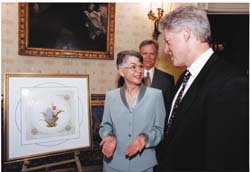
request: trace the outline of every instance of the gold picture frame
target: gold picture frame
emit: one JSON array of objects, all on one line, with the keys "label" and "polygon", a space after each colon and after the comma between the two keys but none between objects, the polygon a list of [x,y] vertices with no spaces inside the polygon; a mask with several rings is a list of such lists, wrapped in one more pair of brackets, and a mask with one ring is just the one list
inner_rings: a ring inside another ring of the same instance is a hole
[{"label": "gold picture frame", "polygon": [[115,11],[115,3],[19,3],[19,8],[18,15],[19,19],[18,30],[19,38],[18,51],[19,55],[54,57],[79,58],[90,59],[99,59],[112,60],[114,55]]}]

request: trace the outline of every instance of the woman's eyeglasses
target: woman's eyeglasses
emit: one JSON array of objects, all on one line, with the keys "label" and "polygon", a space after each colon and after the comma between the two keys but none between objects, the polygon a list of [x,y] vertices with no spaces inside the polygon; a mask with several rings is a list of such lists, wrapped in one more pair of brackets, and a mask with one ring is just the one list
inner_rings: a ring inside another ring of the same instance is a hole
[{"label": "woman's eyeglasses", "polygon": [[131,64],[130,66],[126,67],[123,68],[128,69],[129,69],[133,72],[137,71],[135,70],[140,70],[140,71],[144,69],[144,67],[141,63],[141,65]]}]

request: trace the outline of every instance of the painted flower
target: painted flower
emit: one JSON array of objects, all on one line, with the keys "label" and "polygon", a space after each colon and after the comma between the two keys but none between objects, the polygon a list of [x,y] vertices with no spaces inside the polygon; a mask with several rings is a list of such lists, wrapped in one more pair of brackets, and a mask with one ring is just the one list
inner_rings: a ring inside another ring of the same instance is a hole
[{"label": "painted flower", "polygon": [[46,109],[46,112],[41,112],[43,115],[45,119],[43,120],[47,123],[47,127],[54,127],[58,124],[55,122],[57,122],[59,118],[59,114],[62,112],[64,112],[64,110],[57,110],[57,108],[54,104],[53,102],[51,105],[51,106]]}]

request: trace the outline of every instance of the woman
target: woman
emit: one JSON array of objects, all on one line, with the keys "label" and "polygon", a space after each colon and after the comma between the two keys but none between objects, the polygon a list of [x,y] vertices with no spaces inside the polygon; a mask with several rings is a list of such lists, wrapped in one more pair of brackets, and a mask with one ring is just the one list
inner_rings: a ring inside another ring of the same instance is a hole
[{"label": "woman", "polygon": [[143,57],[137,51],[123,51],[117,54],[117,66],[119,73],[124,79],[125,82],[123,86],[114,90],[107,92],[106,94],[103,117],[99,132],[102,139],[101,144],[104,157],[103,172],[115,172],[119,171],[130,172],[152,172],[154,167],[157,163],[154,146],[157,146],[163,137],[165,114],[165,110],[162,92],[157,89],[147,87],[142,83],[144,67],[143,66]]}]

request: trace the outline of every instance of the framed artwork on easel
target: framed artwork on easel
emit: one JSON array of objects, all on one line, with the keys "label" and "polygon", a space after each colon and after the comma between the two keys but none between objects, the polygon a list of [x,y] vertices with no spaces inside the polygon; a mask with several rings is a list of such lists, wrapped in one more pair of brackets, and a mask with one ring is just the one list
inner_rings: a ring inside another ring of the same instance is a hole
[{"label": "framed artwork on easel", "polygon": [[77,150],[87,150],[92,148],[92,140],[91,121],[92,119],[90,111],[89,75],[71,74],[45,74],[23,73],[6,73],[4,76],[4,122],[4,138],[5,162],[18,161],[56,154],[65,153]]}]

